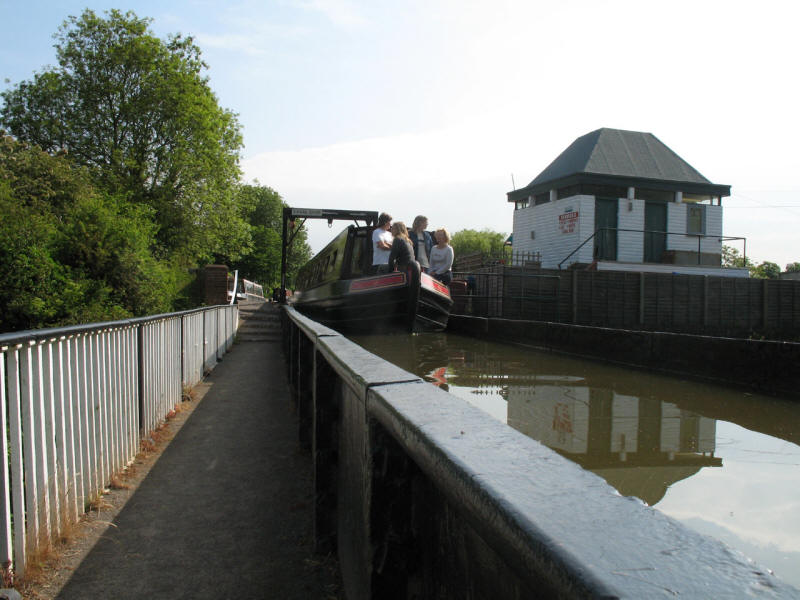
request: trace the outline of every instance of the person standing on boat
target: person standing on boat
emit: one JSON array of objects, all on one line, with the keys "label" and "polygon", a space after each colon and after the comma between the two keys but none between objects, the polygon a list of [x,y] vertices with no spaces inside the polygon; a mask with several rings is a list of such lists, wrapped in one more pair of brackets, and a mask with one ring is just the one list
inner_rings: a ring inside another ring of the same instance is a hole
[{"label": "person standing on boat", "polygon": [[428,218],[419,214],[414,220],[412,227],[412,231],[408,234],[413,248],[415,258],[419,264],[422,272],[428,273],[430,269],[429,257],[433,242],[431,235],[427,230],[428,224]]},{"label": "person standing on boat", "polygon": [[393,237],[390,231],[392,218],[388,213],[381,213],[378,219],[378,223],[372,234],[373,254],[372,269],[374,273],[389,272],[389,256],[392,246]]},{"label": "person standing on boat", "polygon": [[388,261],[390,271],[404,269],[414,258],[413,249],[406,226],[403,222],[394,222],[391,227],[391,233],[393,237],[392,245]]},{"label": "person standing on boat", "polygon": [[452,266],[454,258],[454,253],[453,248],[449,245],[450,237],[449,232],[444,228],[440,228],[435,231],[434,236],[436,240],[436,245],[431,248],[430,257],[430,274],[436,279],[447,285],[452,281]]}]

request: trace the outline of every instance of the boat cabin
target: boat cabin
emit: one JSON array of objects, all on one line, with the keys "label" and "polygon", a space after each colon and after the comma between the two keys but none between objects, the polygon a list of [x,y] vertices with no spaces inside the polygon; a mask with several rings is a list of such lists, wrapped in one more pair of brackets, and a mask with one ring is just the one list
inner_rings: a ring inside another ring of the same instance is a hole
[{"label": "boat cabin", "polygon": [[308,263],[301,268],[298,274],[296,286],[300,289],[311,288],[321,284],[335,281],[341,279],[350,279],[369,275],[372,262],[371,227],[358,227],[350,225],[340,233]]}]

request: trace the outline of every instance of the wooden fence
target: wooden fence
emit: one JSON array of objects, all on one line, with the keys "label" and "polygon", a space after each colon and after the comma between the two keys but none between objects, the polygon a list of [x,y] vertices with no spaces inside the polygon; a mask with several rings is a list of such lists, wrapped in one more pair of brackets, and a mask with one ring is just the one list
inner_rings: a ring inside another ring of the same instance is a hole
[{"label": "wooden fence", "polygon": [[479,273],[455,274],[470,281],[467,298],[456,298],[456,314],[550,321],[626,329],[676,332],[731,337],[763,337],[769,339],[800,340],[800,281],[751,279],[713,276],[625,272],[620,271],[540,270],[496,265],[482,269]]}]

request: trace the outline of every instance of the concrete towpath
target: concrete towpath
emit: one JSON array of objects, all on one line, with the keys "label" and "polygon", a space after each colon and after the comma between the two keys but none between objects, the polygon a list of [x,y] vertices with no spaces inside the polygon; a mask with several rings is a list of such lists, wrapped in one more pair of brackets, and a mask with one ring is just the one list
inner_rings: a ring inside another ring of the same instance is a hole
[{"label": "concrete towpath", "polygon": [[306,599],[339,597],[335,566],[312,553],[311,459],[298,448],[296,418],[290,401],[283,360],[278,342],[237,343],[207,379],[208,391],[130,499],[57,596],[61,600],[101,598],[128,599]]}]

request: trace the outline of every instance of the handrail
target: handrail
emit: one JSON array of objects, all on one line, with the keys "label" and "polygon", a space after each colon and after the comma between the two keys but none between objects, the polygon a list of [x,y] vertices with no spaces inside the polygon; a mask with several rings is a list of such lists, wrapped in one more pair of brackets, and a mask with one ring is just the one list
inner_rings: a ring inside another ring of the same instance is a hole
[{"label": "handrail", "polygon": [[740,240],[744,240],[743,256],[746,260],[746,238],[734,236],[722,236],[676,232],[659,231],[653,230],[644,230],[621,228],[612,228],[605,227],[597,229],[567,256],[558,265],[558,269],[562,270],[562,265],[600,232],[606,231],[627,232],[650,234],[671,235],[676,235],[686,237],[694,237],[698,238],[698,264],[700,264],[700,246],[702,239],[709,238],[716,239],[720,242],[727,241]]},{"label": "handrail", "polygon": [[212,308],[225,307],[229,305],[213,305],[188,310],[142,317],[138,317],[114,321],[100,322],[68,326],[18,331],[14,332],[0,333],[0,347],[4,347],[27,340],[36,341],[66,337],[87,333],[146,324],[180,316],[186,316],[206,311]]},{"label": "handrail", "polygon": [[141,444],[181,401],[183,390],[198,384],[232,346],[238,325],[238,306],[219,305],[172,313],[101,323],[0,334],[0,413],[9,420],[0,429],[0,456],[7,457],[9,466],[0,470],[0,512],[0,560],[6,569],[12,563],[15,575],[23,577],[27,561],[79,518],[82,511],[135,456]]}]

